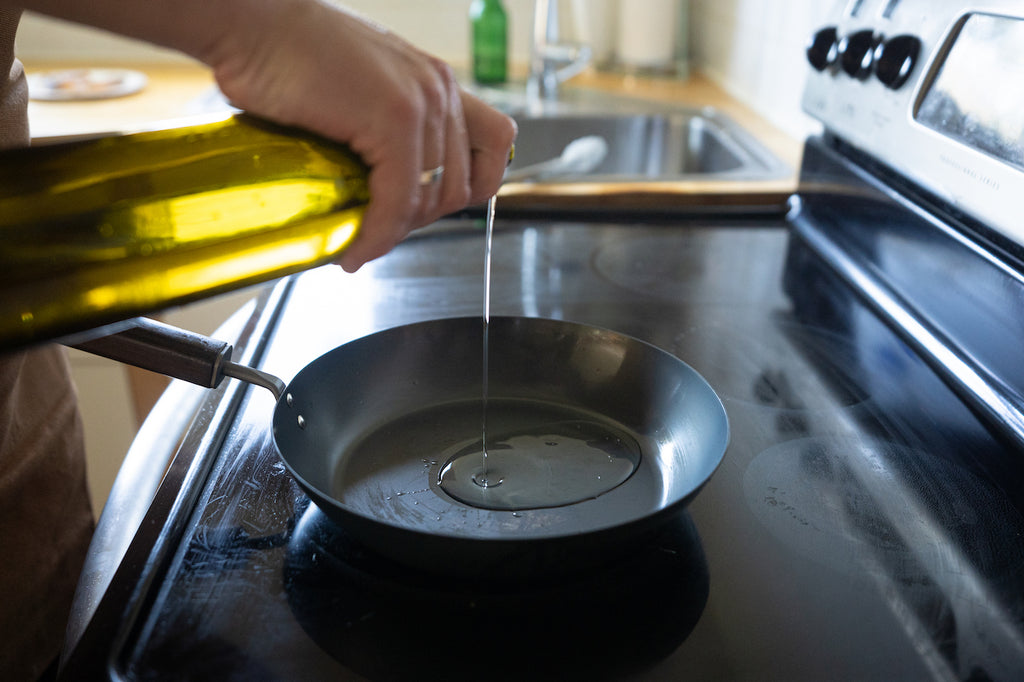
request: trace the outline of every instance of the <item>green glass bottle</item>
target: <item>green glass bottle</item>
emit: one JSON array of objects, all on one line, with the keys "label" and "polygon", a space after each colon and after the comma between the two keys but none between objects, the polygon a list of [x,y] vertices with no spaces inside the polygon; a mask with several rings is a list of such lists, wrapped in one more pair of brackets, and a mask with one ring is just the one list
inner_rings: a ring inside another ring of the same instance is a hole
[{"label": "green glass bottle", "polygon": [[506,82],[507,77],[508,19],[501,0],[472,0],[469,13],[471,26],[471,34],[473,77],[478,84],[494,84]]}]

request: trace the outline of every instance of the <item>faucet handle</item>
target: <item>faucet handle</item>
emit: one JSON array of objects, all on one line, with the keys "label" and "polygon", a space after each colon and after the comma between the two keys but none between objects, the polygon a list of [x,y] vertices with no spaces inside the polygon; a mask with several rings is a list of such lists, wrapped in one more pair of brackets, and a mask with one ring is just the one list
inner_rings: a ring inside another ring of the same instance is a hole
[{"label": "faucet handle", "polygon": [[555,77],[557,82],[562,82],[569,79],[585,70],[591,61],[592,53],[590,46],[583,44],[559,44],[548,46],[548,58],[556,62],[561,62],[565,65],[555,70]]},{"label": "faucet handle", "polygon": [[535,5],[533,34],[528,92],[532,95],[552,100],[556,97],[558,84],[582,72],[588,65],[592,57],[592,50],[588,45],[564,43],[559,41],[558,0],[536,0]]}]

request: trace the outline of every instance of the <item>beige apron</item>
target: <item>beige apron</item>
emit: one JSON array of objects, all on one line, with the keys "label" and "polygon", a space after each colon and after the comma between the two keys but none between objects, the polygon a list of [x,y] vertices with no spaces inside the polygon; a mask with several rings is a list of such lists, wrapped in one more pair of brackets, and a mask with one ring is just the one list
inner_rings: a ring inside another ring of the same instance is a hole
[{"label": "beige apron", "polygon": [[[46,346],[22,353],[0,353],[0,680],[35,680],[60,653],[71,601],[92,530],[92,517],[86,484],[82,428],[65,354],[59,346]],[[13,56],[13,44],[20,11],[0,8],[0,148],[28,144],[27,91],[21,65]]]}]

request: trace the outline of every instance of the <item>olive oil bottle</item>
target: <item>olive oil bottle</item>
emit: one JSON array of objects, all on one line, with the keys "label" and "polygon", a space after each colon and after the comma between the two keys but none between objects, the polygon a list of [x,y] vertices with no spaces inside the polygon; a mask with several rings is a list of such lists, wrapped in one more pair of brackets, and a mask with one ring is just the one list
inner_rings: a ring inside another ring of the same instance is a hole
[{"label": "olive oil bottle", "polygon": [[344,250],[356,234],[368,199],[367,168],[349,149],[305,132],[282,127],[239,113],[169,129],[117,135],[7,151],[0,154],[0,350],[19,347],[271,279],[332,261]]}]

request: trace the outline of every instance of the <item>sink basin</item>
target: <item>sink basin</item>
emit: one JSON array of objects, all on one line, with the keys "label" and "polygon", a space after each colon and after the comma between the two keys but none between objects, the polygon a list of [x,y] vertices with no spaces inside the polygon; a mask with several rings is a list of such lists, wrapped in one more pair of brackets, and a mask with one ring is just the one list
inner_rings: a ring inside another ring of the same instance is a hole
[{"label": "sink basin", "polygon": [[503,212],[531,214],[616,214],[658,217],[713,213],[717,215],[784,215],[794,187],[792,169],[749,132],[717,108],[679,105],[620,96],[595,90],[564,88],[556,101],[533,101],[514,85],[501,89],[484,90],[477,94],[514,117],[520,127],[511,171],[559,158],[566,146],[583,136],[599,135],[607,144],[607,154],[595,167],[546,176],[536,181],[508,181],[498,193]]},{"label": "sink basin", "polygon": [[785,172],[785,166],[733,122],[712,109],[681,109],[668,112],[591,114],[587,113],[565,113],[537,116],[515,116],[519,127],[515,157],[510,170],[546,161],[560,155],[565,146],[581,136],[596,135],[603,137],[608,145],[608,153],[600,164],[587,172],[547,178],[546,182],[608,182],[692,180],[703,178],[747,180],[777,178]]}]

